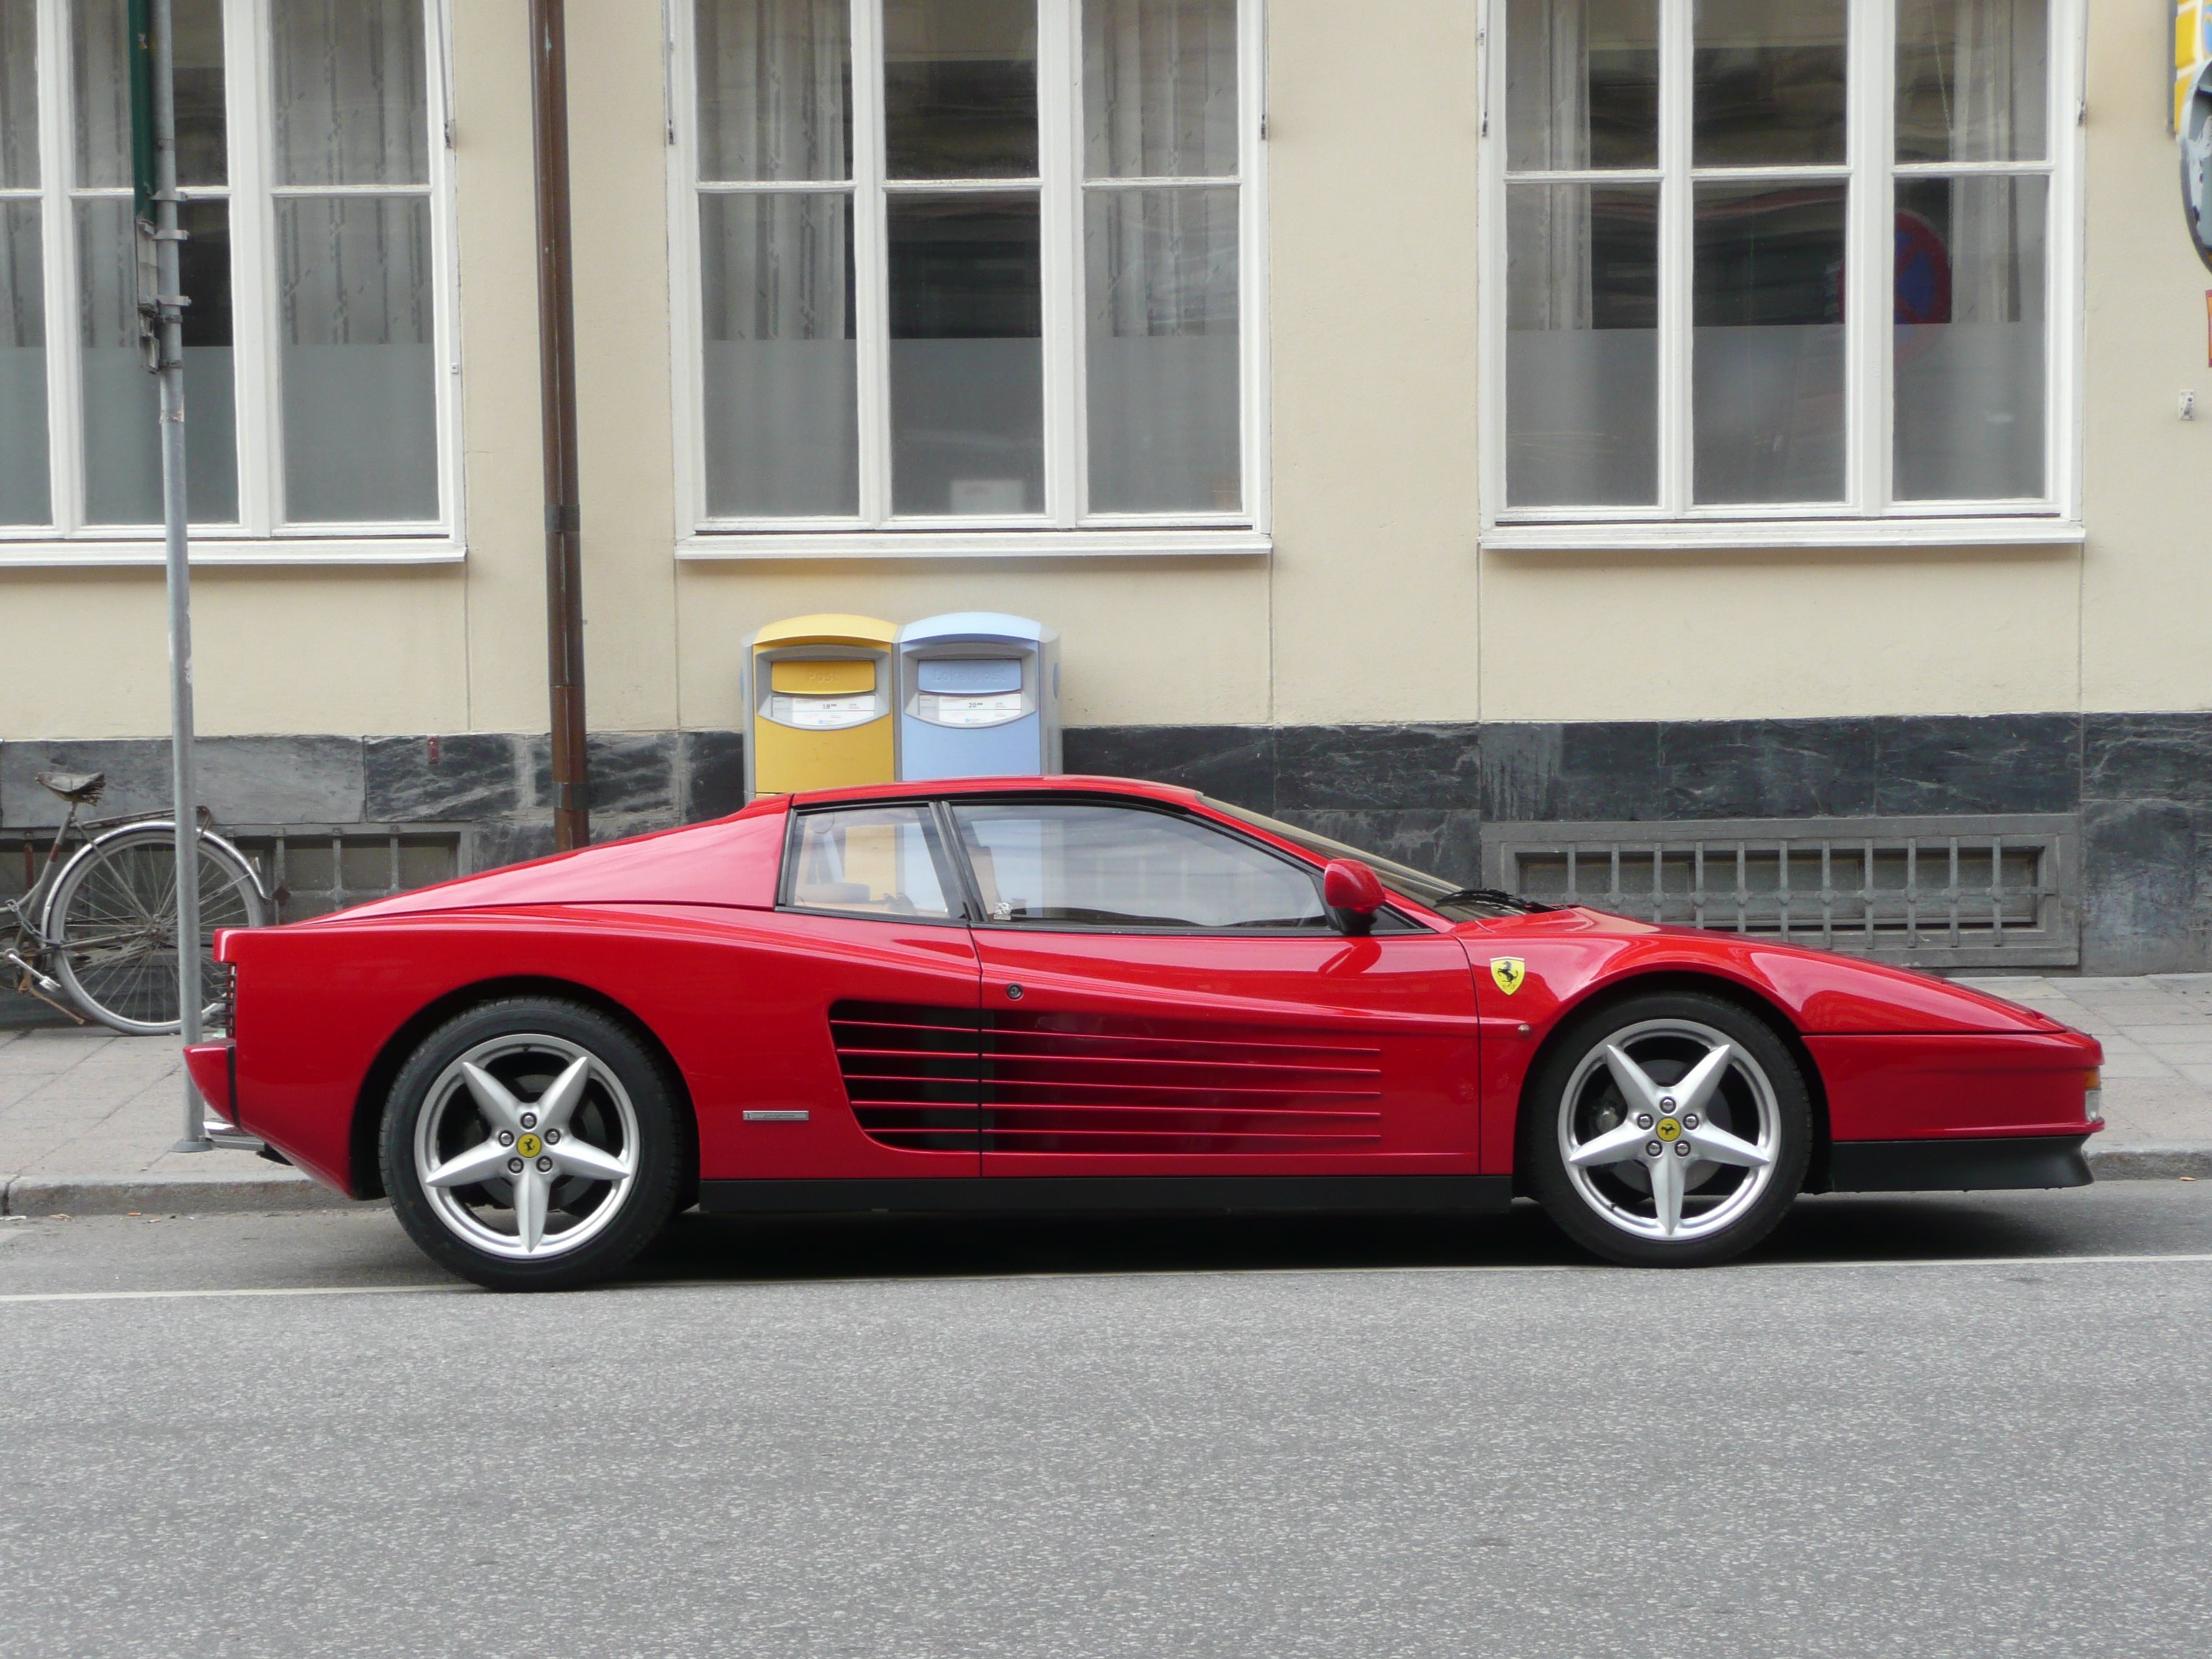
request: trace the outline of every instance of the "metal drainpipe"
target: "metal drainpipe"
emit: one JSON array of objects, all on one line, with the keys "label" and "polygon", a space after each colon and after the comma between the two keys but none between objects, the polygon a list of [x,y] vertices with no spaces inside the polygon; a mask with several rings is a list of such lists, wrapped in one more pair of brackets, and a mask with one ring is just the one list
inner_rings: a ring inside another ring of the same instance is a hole
[{"label": "metal drainpipe", "polygon": [[564,0],[530,0],[529,13],[533,65],[533,128],[538,246],[541,382],[554,823],[556,847],[564,850],[587,845],[589,834],[580,506]]}]

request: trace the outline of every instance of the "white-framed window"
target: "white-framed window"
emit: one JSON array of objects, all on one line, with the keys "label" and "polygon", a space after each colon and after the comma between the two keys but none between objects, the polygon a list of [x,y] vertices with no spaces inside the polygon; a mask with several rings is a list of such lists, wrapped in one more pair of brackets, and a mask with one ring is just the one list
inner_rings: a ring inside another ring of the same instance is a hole
[{"label": "white-framed window", "polygon": [[696,557],[837,553],[1260,550],[1266,547],[1260,0],[676,0],[672,203],[682,552]]},{"label": "white-framed window", "polygon": [[1641,525],[1658,545],[1735,541],[2079,540],[2075,482],[2076,52],[2081,15],[2073,0],[1489,0],[1484,108],[1485,543],[1508,545],[1638,541]]},{"label": "white-framed window", "polygon": [[[181,226],[188,495],[195,559],[287,560],[453,556],[458,493],[442,0],[173,0]],[[156,389],[140,338],[131,213],[125,0],[0,0],[0,562],[107,562],[157,556],[161,502]]]}]

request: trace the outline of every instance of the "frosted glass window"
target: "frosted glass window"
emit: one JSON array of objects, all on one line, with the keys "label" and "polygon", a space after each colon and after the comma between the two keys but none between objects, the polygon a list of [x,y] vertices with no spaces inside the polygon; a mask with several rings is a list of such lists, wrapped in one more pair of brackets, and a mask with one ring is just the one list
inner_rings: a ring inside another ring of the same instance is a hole
[{"label": "frosted glass window", "polygon": [[1043,507],[1043,418],[1039,206],[1034,195],[895,195],[888,204],[893,511],[902,515],[996,516],[1038,513]]},{"label": "frosted glass window", "polygon": [[429,202],[422,197],[279,198],[276,216],[287,517],[295,522],[399,522],[434,520],[438,512],[434,345],[432,315]]},{"label": "frosted glass window", "polygon": [[37,201],[0,200],[0,525],[41,525],[51,521],[46,368],[40,212]]},{"label": "frosted glass window", "polygon": [[1091,507],[1097,512],[1235,511],[1241,506],[1238,200],[1234,188],[1185,187],[1088,192],[1085,231]]},{"label": "frosted glass window", "polygon": [[1659,0],[1504,0],[1508,58],[1508,167],[1517,172],[1652,167],[1657,164]]},{"label": "frosted glass window", "polygon": [[708,511],[719,516],[852,515],[859,511],[856,351],[851,202],[849,195],[781,192],[708,194],[700,198],[704,331],[703,387]]},{"label": "frosted glass window", "polygon": [[1657,501],[1657,185],[1513,185],[1508,191],[1507,497],[1514,506],[1652,505]]},{"label": "frosted glass window", "polygon": [[1843,300],[1846,191],[1842,185],[1771,186],[1699,185],[1696,198],[1693,355],[1695,499],[1701,503],[1834,501],[1843,495],[1845,433]]},{"label": "frosted glass window", "polygon": [[1902,500],[1988,500],[2041,496],[2045,489],[2046,179],[1972,174],[1960,178],[1899,180],[1898,187],[1898,264],[1893,378],[1895,495]]},{"label": "frosted glass window", "polygon": [[[155,526],[162,520],[158,386],[147,369],[137,306],[135,240],[129,196],[95,198],[76,204],[85,520],[94,526]],[[179,248],[183,288],[193,302],[184,314],[185,398],[187,414],[187,515],[194,523],[226,524],[238,520],[234,356],[231,314],[228,204],[215,201],[185,203],[179,217],[188,239]]]},{"label": "frosted glass window", "polygon": [[697,514],[708,531],[945,529],[945,520],[1005,520],[1005,528],[1079,528],[1139,514],[1176,522],[1250,521],[1247,432],[1254,369],[1245,162],[1252,109],[1240,75],[1257,48],[1260,0],[687,0],[678,87],[690,89],[695,168],[680,234],[697,235]]}]

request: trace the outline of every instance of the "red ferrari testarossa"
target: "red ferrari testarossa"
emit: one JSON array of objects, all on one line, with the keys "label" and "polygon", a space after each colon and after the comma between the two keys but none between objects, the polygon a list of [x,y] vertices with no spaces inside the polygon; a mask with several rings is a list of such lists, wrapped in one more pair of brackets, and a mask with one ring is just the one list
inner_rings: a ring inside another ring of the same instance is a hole
[{"label": "red ferrari testarossa", "polygon": [[2100,1127],[2097,1042],[2024,1007],[1920,975],[1754,937],[1668,927],[1466,888],[1176,787],[1071,777],[896,785],[759,799],[735,817],[489,872],[290,926],[224,933],[216,948],[234,975],[230,1036],[187,1051],[192,1073],[214,1108],[317,1178],[361,1198],[387,1194],[412,1237],[453,1271],[499,1288],[574,1286],[618,1268],[684,1206],[724,1212],[1224,1210],[1481,1211],[1527,1194],[1591,1251],[1627,1264],[1711,1264],[1755,1244],[1801,1191],[2054,1187],[2086,1184],[2085,1138]]}]

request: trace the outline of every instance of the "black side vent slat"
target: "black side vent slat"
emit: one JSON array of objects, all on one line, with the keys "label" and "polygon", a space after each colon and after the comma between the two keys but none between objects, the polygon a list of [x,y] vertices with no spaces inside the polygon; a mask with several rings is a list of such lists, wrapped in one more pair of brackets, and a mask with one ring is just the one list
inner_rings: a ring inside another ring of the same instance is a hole
[{"label": "black side vent slat", "polygon": [[863,1131],[879,1144],[900,1150],[974,1152],[980,1148],[980,1014],[975,1010],[840,1001],[829,1011],[831,1034],[849,1103]]}]

